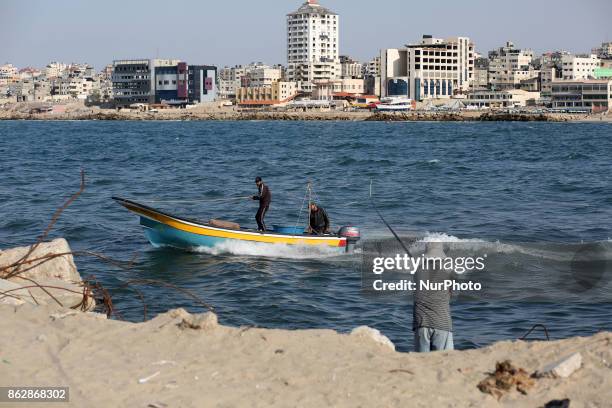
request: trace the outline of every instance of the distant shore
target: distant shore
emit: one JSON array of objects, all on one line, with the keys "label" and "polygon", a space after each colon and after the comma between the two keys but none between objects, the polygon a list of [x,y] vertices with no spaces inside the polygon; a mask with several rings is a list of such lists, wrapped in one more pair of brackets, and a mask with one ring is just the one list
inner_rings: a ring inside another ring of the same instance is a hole
[{"label": "distant shore", "polygon": [[100,120],[111,121],[116,120],[137,121],[144,120],[197,121],[211,120],[219,121],[262,120],[300,121],[454,121],[460,122],[471,121],[521,121],[566,122],[586,121],[591,122],[612,122],[612,114],[602,115],[547,113],[536,114],[526,113],[508,113],[492,111],[472,111],[440,112],[418,111],[390,113],[382,113],[366,111],[281,111],[243,110],[233,107],[224,107],[212,104],[191,109],[175,109],[161,110],[157,112],[128,110],[103,109],[74,104],[57,111],[42,113],[35,113],[25,105],[10,109],[0,110],[0,120]]}]

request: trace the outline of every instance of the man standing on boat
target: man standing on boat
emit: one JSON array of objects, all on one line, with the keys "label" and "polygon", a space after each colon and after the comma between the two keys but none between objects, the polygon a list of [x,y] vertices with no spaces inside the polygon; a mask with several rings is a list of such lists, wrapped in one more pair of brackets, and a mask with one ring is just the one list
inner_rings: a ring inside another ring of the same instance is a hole
[{"label": "man standing on boat", "polygon": [[321,235],[329,232],[330,223],[326,212],[323,208],[318,206],[315,202],[310,202],[310,209],[309,232],[317,235]]},{"label": "man standing on boat", "polygon": [[258,210],[256,214],[256,219],[258,227],[258,231],[265,232],[266,230],[264,219],[272,199],[270,190],[268,186],[263,183],[262,179],[258,176],[255,180],[258,190],[258,195],[254,195],[251,199],[259,201],[259,206]]}]

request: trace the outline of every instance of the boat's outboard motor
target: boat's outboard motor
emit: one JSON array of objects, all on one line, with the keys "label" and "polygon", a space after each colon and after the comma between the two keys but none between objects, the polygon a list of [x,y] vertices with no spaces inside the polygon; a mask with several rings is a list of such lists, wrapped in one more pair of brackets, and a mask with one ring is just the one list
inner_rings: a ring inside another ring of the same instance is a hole
[{"label": "boat's outboard motor", "polygon": [[360,238],[360,232],[358,228],[353,226],[342,226],[338,232],[339,236],[347,238],[347,242],[346,251],[348,252],[352,252]]}]

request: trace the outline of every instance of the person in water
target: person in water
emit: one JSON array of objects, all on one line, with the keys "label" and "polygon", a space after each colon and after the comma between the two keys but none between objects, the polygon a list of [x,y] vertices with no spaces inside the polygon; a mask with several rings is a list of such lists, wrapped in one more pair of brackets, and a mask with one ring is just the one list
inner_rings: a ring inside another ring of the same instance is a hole
[{"label": "person in water", "polygon": [[309,232],[318,235],[324,234],[329,232],[330,223],[326,212],[323,208],[318,206],[314,201],[310,205],[310,209]]},{"label": "person in water", "polygon": [[258,231],[265,232],[266,230],[264,219],[269,207],[272,198],[270,190],[268,186],[263,183],[262,179],[258,176],[255,180],[258,190],[258,194],[253,196],[252,199],[259,201],[259,207],[255,217],[258,227]]}]

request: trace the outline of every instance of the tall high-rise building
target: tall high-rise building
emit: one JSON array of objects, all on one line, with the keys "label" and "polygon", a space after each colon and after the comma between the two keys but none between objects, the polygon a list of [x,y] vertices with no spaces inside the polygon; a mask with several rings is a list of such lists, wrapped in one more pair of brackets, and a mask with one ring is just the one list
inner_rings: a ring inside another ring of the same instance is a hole
[{"label": "tall high-rise building", "polygon": [[299,82],[303,91],[311,93],[314,81],[335,79],[340,77],[339,46],[339,15],[319,5],[317,0],[308,0],[296,11],[287,15],[287,61],[288,65],[287,74],[289,81]]}]

